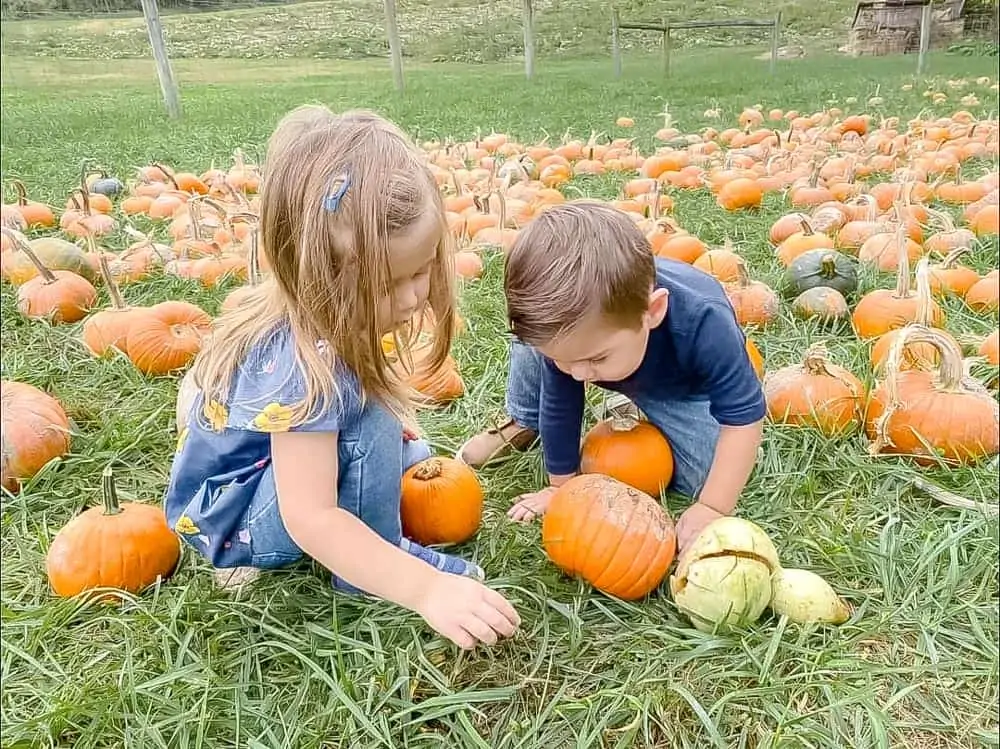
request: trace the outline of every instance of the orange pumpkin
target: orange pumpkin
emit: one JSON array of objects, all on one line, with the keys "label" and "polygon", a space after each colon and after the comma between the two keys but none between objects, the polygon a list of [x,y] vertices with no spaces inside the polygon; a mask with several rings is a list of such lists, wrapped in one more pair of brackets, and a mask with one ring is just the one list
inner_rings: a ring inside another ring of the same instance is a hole
[{"label": "orange pumpkin", "polygon": [[106,256],[100,255],[98,261],[99,267],[109,293],[112,304],[111,308],[98,311],[87,318],[82,327],[81,334],[84,344],[95,357],[103,357],[116,348],[126,354],[126,343],[128,330],[137,316],[143,314],[146,308],[132,308],[125,302],[111,273]]},{"label": "orange pumpkin", "polygon": [[600,591],[624,600],[637,600],[659,587],[676,554],[676,537],[673,522],[657,501],[647,494],[609,476],[598,474],[582,474],[567,481],[554,492],[542,522],[542,545],[549,559],[566,574],[581,577]]},{"label": "orange pumpkin", "polygon": [[997,236],[1000,232],[1000,207],[996,204],[990,204],[985,206],[977,212],[970,222],[971,229],[978,237]]},{"label": "orange pumpkin", "polygon": [[[926,318],[935,325],[941,325],[944,319],[943,311],[933,299],[924,299],[910,288],[909,271],[909,257],[904,248],[899,253],[896,290],[877,289],[868,293],[858,302],[852,315],[852,324],[857,335],[863,339],[877,338],[890,330],[901,327],[916,320],[922,304],[929,305],[925,312]],[[918,278],[928,273],[929,261],[923,257],[918,265]],[[904,237],[901,225],[897,230],[897,238],[901,249]]]},{"label": "orange pumpkin", "polygon": [[964,297],[970,288],[980,280],[979,274],[974,270],[957,262],[960,257],[970,252],[969,247],[957,247],[948,252],[941,263],[930,265],[929,270],[929,280],[931,292],[939,297],[949,294],[960,297]]},{"label": "orange pumpkin", "polygon": [[994,366],[1000,366],[1000,329],[996,329],[991,333],[985,337],[978,348],[978,354],[986,359],[988,363]]},{"label": "orange pumpkin", "polygon": [[19,180],[11,181],[18,195],[17,206],[28,228],[40,227],[48,228],[56,226],[56,220],[52,210],[48,205],[28,199],[25,184]]},{"label": "orange pumpkin", "polygon": [[1000,272],[994,269],[970,287],[965,294],[965,302],[974,311],[980,313],[997,312],[1000,308]]},{"label": "orange pumpkin", "polygon": [[125,345],[128,357],[141,372],[150,375],[162,375],[188,365],[200,350],[205,337],[210,333],[212,321],[210,316],[194,304],[182,301],[164,301],[148,308],[148,313],[136,318],[128,330]]},{"label": "orange pumpkin", "polygon": [[69,451],[71,441],[69,420],[60,403],[53,397],[29,384],[8,380],[0,380],[0,479],[3,487],[10,491],[15,491],[23,481],[31,478],[50,461],[63,456]]},{"label": "orange pumpkin", "polygon": [[647,421],[615,417],[599,422],[587,432],[582,443],[580,460],[581,472],[599,474],[610,476],[654,497],[658,497],[668,487],[673,476],[674,466],[672,451],[667,440],[657,427]]},{"label": "orange pumpkin", "polygon": [[[941,331],[912,323],[904,328],[893,343],[888,356],[886,377],[872,393],[866,418],[866,431],[871,442],[871,452],[910,455],[920,464],[931,465],[941,460],[947,463],[968,465],[997,454],[1000,449],[1000,405],[980,383],[965,376],[961,350],[951,337]],[[928,344],[938,349],[940,363],[937,373],[915,369],[905,370],[900,366],[906,346]]]},{"label": "orange pumpkin", "polygon": [[9,236],[36,267],[38,275],[28,280],[18,287],[17,295],[19,312],[26,317],[34,319],[47,318],[53,323],[71,323],[82,319],[97,301],[97,291],[88,280],[70,271],[48,269],[37,257],[29,244],[22,235],[4,227],[2,231]]},{"label": "orange pumpkin", "polygon": [[721,282],[736,282],[739,278],[739,266],[742,261],[741,257],[731,249],[732,245],[727,241],[725,249],[711,249],[702,254],[694,261],[693,266],[714,277]]},{"label": "orange pumpkin", "polygon": [[854,374],[830,361],[824,344],[818,343],[808,348],[801,363],[788,366],[767,374],[763,384],[769,417],[774,421],[786,424],[814,427],[827,436],[835,436],[852,430],[860,424],[865,395],[864,385]]},{"label": "orange pumpkin", "polygon": [[[936,307],[930,290],[929,271],[926,261],[921,261],[916,272],[916,295],[917,305],[913,322],[929,327],[938,327],[941,318],[935,316]],[[900,367],[904,369],[916,368],[921,369],[932,369],[938,365],[938,353],[936,348],[928,344],[910,344],[905,347],[903,357],[900,362]],[[874,342],[870,356],[873,371],[879,373],[883,370],[893,343],[900,332],[900,328],[895,328],[880,335]]]},{"label": "orange pumpkin", "polygon": [[763,357],[755,343],[750,338],[746,339],[745,349],[752,366],[759,379],[762,379],[764,375],[764,362]]},{"label": "orange pumpkin", "polygon": [[833,249],[834,244],[830,237],[820,232],[816,232],[808,219],[803,219],[800,223],[800,231],[791,234],[779,244],[776,250],[776,254],[780,262],[787,268],[795,259],[806,252],[817,249]]},{"label": "orange pumpkin", "polygon": [[757,208],[761,205],[763,197],[763,190],[756,179],[745,177],[739,177],[728,181],[719,189],[717,196],[718,205],[728,211]]},{"label": "orange pumpkin", "polygon": [[742,326],[764,326],[771,322],[777,317],[780,305],[777,295],[769,286],[762,282],[750,279],[744,263],[741,258],[737,266],[738,278],[735,282],[725,284],[725,292],[735,312],[738,323]]},{"label": "orange pumpkin", "polygon": [[70,597],[89,590],[106,587],[136,593],[170,575],[176,567],[180,554],[180,541],[168,526],[162,509],[158,503],[119,502],[112,471],[109,465],[102,473],[103,506],[90,508],[71,520],[57,533],[46,555],[46,570],[53,592],[60,597]]},{"label": "orange pumpkin", "polygon": [[431,457],[412,466],[403,475],[401,485],[401,515],[403,534],[421,544],[459,544],[475,535],[481,523],[484,493],[474,471],[462,462],[450,457]]}]

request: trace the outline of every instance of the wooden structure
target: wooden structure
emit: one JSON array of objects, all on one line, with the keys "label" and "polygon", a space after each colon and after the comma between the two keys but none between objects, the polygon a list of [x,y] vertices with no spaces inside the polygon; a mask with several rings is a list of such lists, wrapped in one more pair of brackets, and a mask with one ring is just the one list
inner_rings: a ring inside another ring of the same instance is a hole
[{"label": "wooden structure", "polygon": [[924,18],[929,20],[929,27],[922,32],[928,35],[925,50],[948,45],[962,37],[964,28],[963,12],[965,0],[859,0],[851,26],[846,51],[853,56],[870,55],[902,54],[919,51]]},{"label": "wooden structure", "polygon": [[158,6],[156,0],[141,0],[141,4],[148,35],[150,41],[164,103],[169,117],[178,119],[181,115],[181,107],[178,87],[173,75],[172,69],[166,47],[165,37],[158,13]]},{"label": "wooden structure", "polygon": [[661,51],[664,75],[669,75],[672,42],[671,35],[673,31],[724,28],[746,28],[771,29],[771,43],[769,69],[772,76],[776,71],[780,35],[781,13],[780,9],[772,20],[739,19],[710,21],[664,21],[660,24],[647,22],[621,22],[617,9],[612,9],[612,22],[611,35],[612,57],[616,77],[620,77],[622,70],[620,35],[622,30],[653,31],[661,34]]}]

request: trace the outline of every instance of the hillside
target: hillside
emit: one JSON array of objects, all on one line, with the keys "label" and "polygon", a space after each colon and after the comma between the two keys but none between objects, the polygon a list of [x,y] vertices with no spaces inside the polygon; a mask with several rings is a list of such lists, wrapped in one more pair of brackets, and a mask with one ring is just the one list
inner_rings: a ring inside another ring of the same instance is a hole
[{"label": "hillside", "polygon": [[[229,10],[192,12],[162,11],[171,55],[176,58],[285,58],[356,59],[387,54],[381,0],[359,0],[242,7]],[[519,56],[522,52],[520,3],[513,1],[476,3],[471,0],[401,0],[398,5],[399,23],[406,57],[422,61],[491,62]],[[829,47],[842,43],[854,5],[850,0],[793,0],[780,4],[754,0],[739,3],[708,0],[629,0],[617,3],[623,20],[769,18],[780,8],[783,14],[783,44],[804,43]],[[2,48],[5,55],[79,57],[106,59],[147,57],[150,49],[141,15],[119,15],[72,18],[62,14],[4,23]],[[610,35],[610,4],[573,0],[536,0],[536,41],[539,57],[607,55]],[[677,33],[677,46],[765,43],[763,31],[737,30]],[[625,32],[622,41],[624,48],[653,48],[660,42],[656,34]]]}]

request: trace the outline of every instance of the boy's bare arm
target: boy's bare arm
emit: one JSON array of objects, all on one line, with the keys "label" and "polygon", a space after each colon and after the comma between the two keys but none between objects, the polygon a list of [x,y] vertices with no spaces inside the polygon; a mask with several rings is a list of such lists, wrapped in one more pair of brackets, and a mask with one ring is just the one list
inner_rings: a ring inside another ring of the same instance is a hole
[{"label": "boy's bare arm", "polygon": [[715,455],[705,483],[698,497],[698,501],[725,515],[731,514],[735,508],[741,493],[745,487],[757,459],[757,452],[762,439],[763,419],[755,423],[745,426],[721,426]]}]

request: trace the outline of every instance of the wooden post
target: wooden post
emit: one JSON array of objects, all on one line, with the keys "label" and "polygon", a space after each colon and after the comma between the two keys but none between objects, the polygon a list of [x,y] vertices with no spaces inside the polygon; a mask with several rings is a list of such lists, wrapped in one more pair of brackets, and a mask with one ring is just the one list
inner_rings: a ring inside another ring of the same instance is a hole
[{"label": "wooden post", "polygon": [[533,76],[535,47],[534,46],[533,23],[533,13],[532,0],[522,0],[525,70],[526,78],[530,80]]},{"label": "wooden post", "polygon": [[929,1],[922,8],[921,15],[919,48],[918,52],[917,73],[919,75],[925,73],[926,63],[926,54],[929,48],[932,22],[932,7]]},{"label": "wooden post", "polygon": [[178,88],[174,79],[166,46],[163,32],[158,13],[158,8],[156,0],[141,0],[141,4],[156,66],[161,91],[169,117],[174,118],[180,117],[181,111]]},{"label": "wooden post", "polygon": [[395,87],[399,91],[404,91],[404,84],[402,62],[402,53],[396,16],[396,0],[384,0],[385,23],[388,40]]},{"label": "wooden post", "polygon": [[614,73],[616,78],[620,78],[622,73],[622,65],[619,35],[619,16],[616,8],[612,8],[611,48]]},{"label": "wooden post", "polygon": [[671,39],[670,28],[668,20],[663,18],[662,56],[663,72],[665,77],[669,77],[670,73]]},{"label": "wooden post", "polygon": [[776,14],[773,23],[771,38],[771,47],[770,54],[769,71],[772,76],[776,74],[777,58],[779,45],[781,18],[782,14],[780,8]]}]

